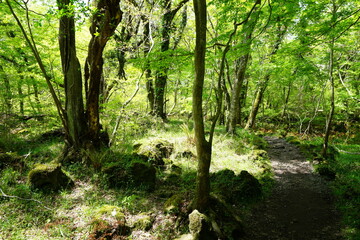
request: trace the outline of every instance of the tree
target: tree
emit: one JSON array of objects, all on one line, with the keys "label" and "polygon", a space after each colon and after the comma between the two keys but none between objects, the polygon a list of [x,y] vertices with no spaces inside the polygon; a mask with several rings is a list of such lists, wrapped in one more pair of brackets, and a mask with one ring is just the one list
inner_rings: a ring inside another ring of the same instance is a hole
[{"label": "tree", "polygon": [[195,66],[195,78],[193,86],[193,114],[195,133],[195,138],[198,162],[196,193],[194,205],[194,208],[203,211],[208,208],[210,190],[209,171],[211,160],[211,138],[209,142],[205,138],[205,134],[202,103],[203,105],[202,97],[205,72],[205,60],[206,38],[206,23],[207,19],[206,15],[206,0],[193,0],[196,26],[196,35],[195,58],[194,64]]},{"label": "tree", "polygon": [[96,6],[96,10],[92,17],[90,32],[92,37],[88,47],[88,56],[86,60],[85,70],[86,98],[86,116],[88,128],[87,137],[95,147],[100,147],[100,128],[101,130],[99,115],[99,100],[101,79],[103,68],[103,59],[102,54],[107,42],[114,33],[122,17],[122,12],[119,4],[120,0],[98,0],[94,3]]},{"label": "tree", "polygon": [[241,54],[236,61],[236,72],[230,99],[230,109],[228,129],[228,133],[235,133],[236,126],[240,121],[241,105],[240,98],[245,78],[245,74],[250,56],[250,52],[252,40],[252,35],[259,17],[259,11],[257,11],[261,3],[261,0],[256,0],[256,1],[251,11],[251,15],[244,21],[243,26],[242,35],[241,33],[242,38],[241,42],[242,50],[240,53]]},{"label": "tree", "polygon": [[86,124],[84,110],[82,87],[82,77],[80,64],[76,54],[75,29],[74,13],[72,9],[72,5],[70,0],[58,0],[57,2],[59,10],[62,12],[59,22],[59,43],[64,80],[65,92],[65,107],[67,128],[68,135],[66,140],[69,147],[76,149],[82,148],[85,139],[86,131]]},{"label": "tree", "polygon": [[[182,0],[176,7],[172,9],[171,6],[172,0],[162,0],[161,3],[164,12],[162,16],[161,37],[161,53],[163,54],[167,52],[170,48],[170,35],[172,26],[172,22],[176,14],[181,8],[185,4],[190,0]],[[166,119],[165,104],[165,90],[167,82],[168,77],[168,73],[169,67],[165,65],[160,67],[160,69],[156,72],[155,76],[154,91],[154,114],[162,119]],[[150,90],[149,93],[150,95],[152,90]],[[149,83],[149,87],[151,86]]]}]

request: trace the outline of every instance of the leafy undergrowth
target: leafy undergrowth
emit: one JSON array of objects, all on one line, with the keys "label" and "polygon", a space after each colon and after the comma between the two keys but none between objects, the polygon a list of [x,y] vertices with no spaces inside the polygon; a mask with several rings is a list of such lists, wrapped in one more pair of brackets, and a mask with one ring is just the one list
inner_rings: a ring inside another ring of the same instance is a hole
[{"label": "leafy undergrowth", "polygon": [[298,137],[290,136],[287,140],[294,143],[300,144],[300,146],[308,156],[308,158],[316,164],[315,168],[319,174],[331,181],[331,186],[335,195],[337,198],[337,207],[342,212],[344,226],[343,231],[346,238],[351,240],[360,239],[360,172],[360,144],[355,144],[354,139],[359,137],[354,135],[353,138],[349,138],[345,135],[336,135],[333,140],[333,144],[330,145],[329,153],[329,157],[325,159],[321,159],[320,155],[322,147],[323,139],[315,136]]},{"label": "leafy undergrowth", "polygon": [[[15,160],[0,167],[0,236],[5,239],[105,239],[116,236],[120,239],[172,239],[188,231],[186,212],[194,193],[197,163],[192,124],[189,122],[171,121],[165,124],[155,123],[150,131],[146,124],[143,131],[137,126],[136,132],[128,132],[126,136],[122,135],[113,145],[111,149],[90,157],[92,164],[79,163],[63,166],[63,170],[74,180],[75,184],[73,188],[56,192],[43,192],[30,187],[27,177],[30,170],[39,163],[50,163],[60,155],[63,147],[61,136],[52,125],[45,130],[54,133],[44,135],[44,129],[38,132],[34,131],[39,124],[28,123],[25,131],[19,129],[15,138],[9,133],[6,138],[0,139],[0,154],[13,155]],[[218,128],[214,140],[211,172],[215,173],[221,170],[228,169],[238,175],[245,169],[259,180],[264,191],[270,186],[272,176],[266,152],[260,150],[266,146],[262,138],[244,130],[238,131],[238,136],[228,136],[224,129]],[[133,154],[133,145],[146,143],[154,139],[164,139],[172,144],[173,152],[164,159],[164,166],[156,166],[156,178],[155,189],[149,189],[140,184],[134,184],[132,177],[124,179],[124,184],[114,186],[110,180],[108,170],[115,166],[127,172],[131,162],[136,162],[140,159]],[[250,201],[238,202],[238,209],[246,209]]]}]

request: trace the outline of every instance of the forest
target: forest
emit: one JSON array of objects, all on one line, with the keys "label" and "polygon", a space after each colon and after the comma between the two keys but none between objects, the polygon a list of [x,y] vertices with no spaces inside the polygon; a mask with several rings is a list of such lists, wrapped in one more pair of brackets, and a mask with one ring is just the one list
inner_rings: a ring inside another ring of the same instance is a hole
[{"label": "forest", "polygon": [[150,240],[283,239],[360,239],[360,0],[354,0],[156,0],[0,0],[0,239],[126,239]]}]

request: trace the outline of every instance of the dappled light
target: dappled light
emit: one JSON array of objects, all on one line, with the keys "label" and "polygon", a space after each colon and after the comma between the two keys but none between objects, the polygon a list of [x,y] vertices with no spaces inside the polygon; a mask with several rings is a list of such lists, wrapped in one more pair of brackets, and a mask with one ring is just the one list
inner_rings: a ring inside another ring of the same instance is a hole
[{"label": "dappled light", "polygon": [[0,239],[19,240],[81,240],[200,240],[360,240],[360,50],[359,28],[360,24],[359,0],[334,0],[328,1],[306,0],[191,0],[50,0],[0,0],[0,149]]}]

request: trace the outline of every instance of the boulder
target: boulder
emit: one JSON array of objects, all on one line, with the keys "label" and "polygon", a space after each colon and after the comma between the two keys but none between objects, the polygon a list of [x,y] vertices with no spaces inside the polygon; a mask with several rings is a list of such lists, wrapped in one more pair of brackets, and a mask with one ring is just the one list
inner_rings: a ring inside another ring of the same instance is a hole
[{"label": "boulder", "polygon": [[134,185],[142,187],[146,190],[152,191],[155,189],[156,175],[156,170],[153,166],[146,163],[138,162],[132,162],[129,168],[129,172],[131,181]]},{"label": "boulder", "polygon": [[132,162],[127,165],[117,163],[106,167],[101,171],[105,174],[108,181],[109,187],[116,188],[126,187],[130,186],[143,188],[145,190],[151,191],[155,189],[156,177],[156,169],[151,165],[147,163],[141,162]]},{"label": "boulder", "polygon": [[11,154],[5,153],[0,152],[0,171],[8,167],[13,167],[20,170],[24,167],[24,163],[22,162],[20,157],[16,156]]},{"label": "boulder", "polygon": [[211,181],[212,191],[216,194],[220,195],[228,202],[233,204],[237,204],[241,202],[258,198],[262,195],[261,185],[258,180],[246,171],[241,171],[240,175],[235,175],[234,171],[227,169],[225,169],[212,174],[210,179]]},{"label": "boulder", "polygon": [[217,240],[218,238],[216,234],[212,229],[212,227],[211,222],[207,216],[201,213],[197,210],[195,210],[190,214],[189,215],[189,228],[190,232],[192,235],[194,240]]},{"label": "boulder", "polygon": [[126,220],[121,208],[111,205],[104,205],[92,213],[93,214],[92,219],[90,224],[91,226],[91,232],[88,238],[89,240],[96,239],[123,239],[120,237],[126,236],[130,234],[130,227],[126,225]]},{"label": "boulder", "polygon": [[174,145],[168,141],[163,139],[155,139],[147,143],[142,144],[138,144],[140,143],[134,145],[134,150],[135,154],[146,161],[150,162],[151,163],[156,166],[161,166],[165,165],[164,158],[169,158],[171,154],[172,154],[174,149]]},{"label": "boulder", "polygon": [[176,194],[172,196],[164,203],[164,212],[167,213],[171,213],[176,214],[180,212],[180,209],[183,198],[183,194]]},{"label": "boulder", "polygon": [[146,231],[150,230],[153,224],[153,220],[152,217],[146,214],[139,214],[141,215],[137,216],[132,225],[132,228],[135,230],[139,230]]},{"label": "boulder", "polygon": [[75,185],[71,178],[66,175],[61,168],[60,164],[42,164],[37,166],[29,172],[28,177],[28,181],[32,187],[37,189],[44,190],[51,190],[55,191],[69,187]]}]

